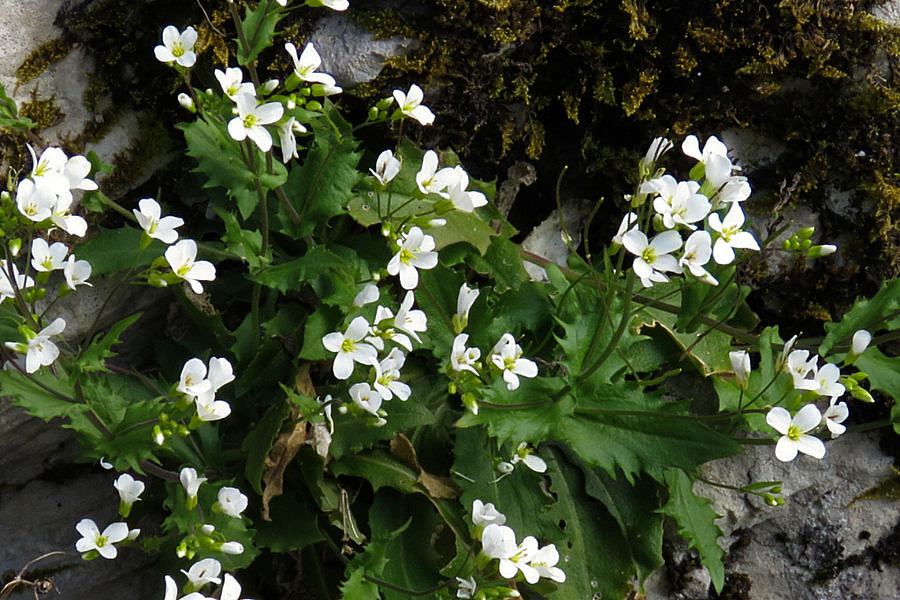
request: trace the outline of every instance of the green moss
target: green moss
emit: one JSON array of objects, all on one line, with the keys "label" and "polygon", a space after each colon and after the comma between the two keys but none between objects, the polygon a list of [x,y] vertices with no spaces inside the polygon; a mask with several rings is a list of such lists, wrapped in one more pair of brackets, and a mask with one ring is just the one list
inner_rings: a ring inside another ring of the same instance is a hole
[{"label": "green moss", "polygon": [[44,71],[53,63],[67,56],[72,46],[71,42],[61,38],[56,38],[43,43],[35,48],[15,71],[16,83],[19,85],[26,83],[39,75]]},{"label": "green moss", "polygon": [[39,98],[34,92],[30,101],[25,102],[20,105],[19,110],[20,115],[30,119],[37,124],[34,130],[37,133],[62,121],[65,115],[57,104],[55,95],[48,98]]}]

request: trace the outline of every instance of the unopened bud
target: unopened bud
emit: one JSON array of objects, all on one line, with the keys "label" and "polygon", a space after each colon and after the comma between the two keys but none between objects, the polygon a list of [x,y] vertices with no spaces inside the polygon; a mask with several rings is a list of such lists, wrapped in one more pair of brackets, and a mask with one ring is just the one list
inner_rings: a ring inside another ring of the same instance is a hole
[{"label": "unopened bud", "polygon": [[808,239],[812,236],[815,231],[815,228],[811,226],[800,229],[796,234],[799,238],[804,239]]},{"label": "unopened bud", "polygon": [[204,524],[200,527],[200,531],[206,535],[210,535],[215,531],[215,527],[211,524]]},{"label": "unopened bud", "polygon": [[222,552],[227,554],[238,555],[243,553],[244,549],[243,545],[236,541],[232,541],[223,543],[219,549]]},{"label": "unopened bud", "polygon": [[829,244],[823,245],[812,246],[809,250],[807,254],[808,258],[816,258],[828,256],[832,254],[837,251],[837,246]]},{"label": "unopened bud", "polygon": [[275,90],[279,86],[279,81],[276,77],[263,83],[260,88],[263,93],[268,94]]},{"label": "unopened bud", "polygon": [[870,343],[872,338],[871,334],[866,330],[861,329],[855,332],[852,338],[851,347],[851,354],[857,356],[861,355],[866,349]]},{"label": "unopened bud", "polygon": [[191,112],[196,112],[196,107],[194,102],[192,98],[187,94],[182,92],[177,97],[179,103],[182,107]]},{"label": "unopened bud", "polygon": [[18,256],[22,246],[22,242],[21,238],[15,238],[9,241],[9,249],[12,256],[14,257]]}]

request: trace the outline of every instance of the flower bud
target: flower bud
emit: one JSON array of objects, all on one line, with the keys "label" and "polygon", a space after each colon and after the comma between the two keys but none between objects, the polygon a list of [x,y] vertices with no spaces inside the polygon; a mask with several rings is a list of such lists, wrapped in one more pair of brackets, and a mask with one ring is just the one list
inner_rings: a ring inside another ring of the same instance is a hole
[{"label": "flower bud", "polygon": [[238,542],[234,541],[222,543],[219,549],[222,552],[228,554],[238,555],[243,553],[244,549],[243,545]]},{"label": "flower bud", "polygon": [[9,241],[9,246],[10,254],[14,257],[18,256],[22,246],[22,242],[21,238],[15,238]]},{"label": "flower bud", "polygon": [[264,94],[268,94],[275,90],[279,86],[279,81],[276,77],[261,84],[260,89]]},{"label": "flower bud", "polygon": [[211,535],[215,530],[215,529],[214,525],[210,524],[204,524],[200,527],[200,531],[206,535]]},{"label": "flower bud", "polygon": [[306,106],[307,110],[316,111],[321,111],[322,109],[322,105],[320,102],[313,100],[314,101],[307,102]]},{"label": "flower bud", "polygon": [[745,351],[731,351],[729,356],[737,384],[741,389],[746,391],[748,384],[751,367],[749,353]]},{"label": "flower bud", "polygon": [[804,239],[808,239],[812,236],[815,231],[815,228],[811,226],[800,229],[796,234],[799,238]]},{"label": "flower bud", "polygon": [[182,92],[183,93],[179,93],[177,98],[180,105],[187,110],[191,112],[196,112],[196,107],[194,102],[192,98],[187,94]]},{"label": "flower bud", "polygon": [[811,246],[808,251],[807,256],[810,258],[816,258],[828,256],[832,254],[837,250],[837,246],[829,244],[824,245]]},{"label": "flower bud", "polygon": [[862,329],[855,332],[852,338],[851,347],[851,354],[854,356],[859,356],[864,352],[870,343],[872,338],[871,334],[867,331]]}]

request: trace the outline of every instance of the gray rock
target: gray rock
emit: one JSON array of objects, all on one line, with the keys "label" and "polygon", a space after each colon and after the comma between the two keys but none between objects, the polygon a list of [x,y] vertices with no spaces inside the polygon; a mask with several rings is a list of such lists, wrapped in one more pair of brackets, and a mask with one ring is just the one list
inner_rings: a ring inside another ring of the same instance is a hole
[{"label": "gray rock", "polygon": [[345,13],[333,12],[319,20],[311,40],[322,59],[323,65],[322,70],[331,74],[343,88],[351,88],[375,79],[381,71],[386,60],[395,56],[404,55],[419,46],[420,41],[400,38],[378,39],[371,33],[354,24]]},{"label": "gray rock", "polygon": [[[822,461],[800,455],[794,462],[784,463],[776,460],[771,446],[748,447],[741,455],[708,463],[702,471],[707,480],[738,487],[760,481],[782,481],[785,506],[769,507],[760,498],[701,483],[695,484],[695,493],[713,500],[713,509],[722,517],[716,521],[724,533],[719,545],[729,550],[726,573],[746,575],[751,585],[750,599],[791,598],[795,600],[816,600],[836,598],[853,598],[873,600],[895,598],[900,587],[900,570],[895,565],[879,564],[878,542],[888,538],[900,523],[895,506],[888,500],[854,500],[864,492],[892,475],[892,459],[879,450],[877,433],[850,433],[828,443],[828,453]],[[647,583],[647,600],[709,596],[685,596],[686,589],[668,590],[663,571],[658,571]]]}]

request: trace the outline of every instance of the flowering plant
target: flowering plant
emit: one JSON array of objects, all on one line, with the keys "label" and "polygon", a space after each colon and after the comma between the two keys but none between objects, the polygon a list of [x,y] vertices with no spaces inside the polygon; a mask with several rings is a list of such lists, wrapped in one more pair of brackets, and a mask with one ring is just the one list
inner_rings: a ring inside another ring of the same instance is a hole
[{"label": "flowering plant", "polygon": [[[6,256],[0,271],[6,368],[0,375],[4,392],[41,419],[65,418],[90,453],[118,472],[119,518],[103,531],[88,517],[76,524],[75,548],[87,558],[115,559],[132,541],[184,561],[183,598],[203,598],[206,586],[221,586],[220,598],[240,599],[242,587],[230,572],[249,567],[265,570],[260,553],[300,553],[348,598],[398,598],[410,594],[449,598],[509,598],[526,587],[552,597],[617,597],[661,564],[663,519],[673,517],[721,589],[725,575],[714,512],[690,488],[704,462],[738,453],[742,444],[771,443],[778,460],[825,456],[830,440],[844,432],[852,401],[874,402],[875,393],[897,398],[897,361],[877,350],[899,328],[896,281],[856,306],[820,340],[781,339],[777,326],[761,327],[745,301],[749,288],[739,283],[739,267],[771,247],[750,229],[745,209],[751,187],[719,139],[685,138],[681,152],[696,162],[683,181],[660,166],[673,143],[658,137],[638,165],[636,185],[620,228],[597,258],[587,241],[563,267],[524,251],[511,239],[516,232],[490,201],[494,186],[470,176],[454,154],[420,149],[403,137],[391,148],[360,148],[359,127],[428,126],[437,121],[417,84],[377,101],[362,124],[350,125],[338,108],[340,89],[310,42],[275,40],[288,3],[263,1],[242,11],[230,2],[238,43],[236,64],[207,74],[221,89],[195,87],[205,63],[194,28],[165,27],[154,55],[183,79],[186,91],[180,100],[194,120],[182,124],[189,159],[204,188],[216,224],[202,228],[145,197],[130,211],[102,195],[95,181],[97,157],[67,156],[59,147],[33,151],[32,170],[2,197]],[[178,301],[183,335],[176,339],[160,329],[150,367],[139,371],[116,361],[114,348],[139,313],[74,334],[54,311],[55,300],[108,276],[124,283],[164,288]],[[668,381],[685,370],[700,376],[717,396],[718,405],[698,410],[688,398],[664,399]],[[120,229],[95,229],[72,208],[83,193],[129,220]],[[129,529],[134,504],[163,496],[166,514],[156,531]],[[291,71],[261,79],[260,52],[269,47],[282,54]],[[811,234],[781,250],[822,257],[834,248],[807,244]],[[740,489],[777,504],[776,484]],[[161,573],[160,596],[179,598],[178,581]],[[246,585],[257,596],[275,596],[270,577]],[[529,278],[522,259],[545,268],[546,282]],[[29,127],[6,104],[7,118]],[[307,2],[346,10],[344,2]],[[57,269],[66,283],[48,285]]]}]

